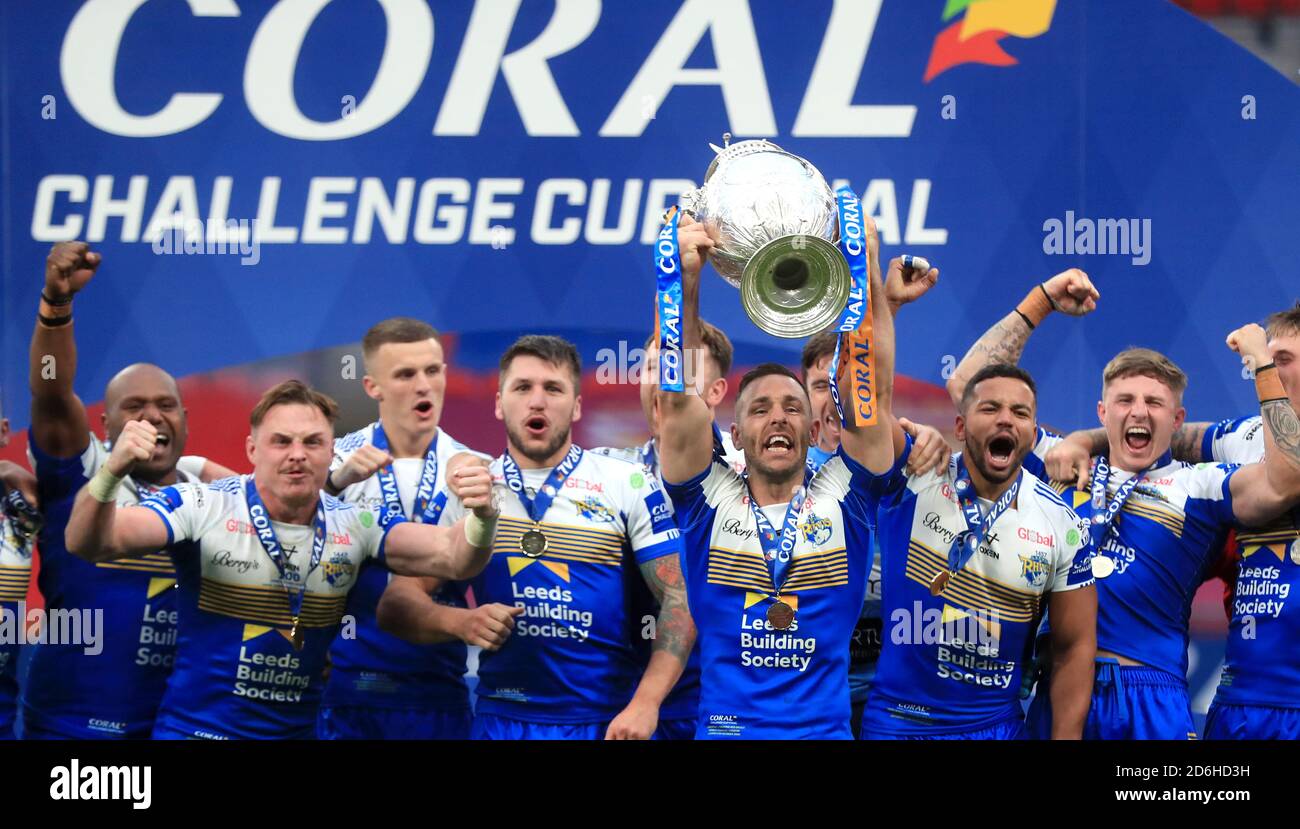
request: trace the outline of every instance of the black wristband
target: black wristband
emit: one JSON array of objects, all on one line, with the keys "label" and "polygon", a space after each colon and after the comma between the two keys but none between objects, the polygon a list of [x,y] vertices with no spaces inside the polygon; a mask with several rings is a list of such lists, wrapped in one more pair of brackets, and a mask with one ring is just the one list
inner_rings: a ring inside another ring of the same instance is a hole
[{"label": "black wristband", "polygon": [[1054,311],[1059,311],[1059,307],[1057,305],[1052,299],[1046,290],[1043,283],[1039,283],[1039,288],[1043,293],[1049,304]]},{"label": "black wristband", "polygon": [[1030,330],[1034,330],[1036,326],[1033,323],[1027,316],[1018,309],[1014,309],[1015,313],[1018,314],[1029,328]]},{"label": "black wristband", "polygon": [[1258,374],[1264,371],[1272,369],[1276,369],[1275,362],[1271,362],[1267,364],[1259,367],[1255,369],[1255,374]]},{"label": "black wristband", "polygon": [[53,307],[61,307],[73,304],[72,303],[75,296],[71,295],[61,300],[54,300],[49,297],[42,290],[41,299],[49,305]]},{"label": "black wristband", "polygon": [[38,313],[39,322],[47,327],[59,327],[72,323],[72,315],[57,317],[48,317]]}]

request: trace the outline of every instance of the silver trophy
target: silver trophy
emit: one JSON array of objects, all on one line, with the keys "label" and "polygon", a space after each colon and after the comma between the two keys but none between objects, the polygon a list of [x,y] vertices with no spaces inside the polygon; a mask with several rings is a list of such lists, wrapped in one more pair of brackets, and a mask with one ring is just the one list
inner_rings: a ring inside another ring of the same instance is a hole
[{"label": "silver trophy", "polygon": [[852,287],[849,265],[837,246],[838,220],[835,196],[818,170],[807,161],[766,140],[746,140],[731,145],[727,135],[722,148],[710,144],[716,155],[708,169],[702,186],[683,195],[680,207],[705,225],[715,244],[710,259],[718,273],[741,292],[742,307],[760,329],[779,337],[804,338],[830,327],[842,312]]}]

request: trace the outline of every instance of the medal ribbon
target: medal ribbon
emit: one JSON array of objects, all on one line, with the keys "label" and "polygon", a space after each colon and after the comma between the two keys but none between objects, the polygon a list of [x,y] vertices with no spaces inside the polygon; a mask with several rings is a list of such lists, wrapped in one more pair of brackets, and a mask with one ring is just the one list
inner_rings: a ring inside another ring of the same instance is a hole
[{"label": "medal ribbon", "polygon": [[[445,491],[434,494],[439,465],[436,451],[438,436],[437,432],[426,450],[416,495],[413,504],[411,518],[420,523],[437,524],[448,497]],[[405,515],[401,503],[397,480],[390,463],[379,469],[377,473],[386,513],[390,515]],[[388,452],[389,444],[381,423],[376,423],[371,443],[378,449]]]},{"label": "medal ribbon", "polygon": [[659,334],[659,386],[663,391],[680,393],[684,392],[683,369],[682,306],[683,302],[682,269],[677,233],[680,212],[675,206],[667,214],[655,244],[656,304],[656,324]]},{"label": "medal ribbon", "polygon": [[[287,558],[275,534],[270,517],[256,489],[254,479],[251,475],[246,479],[245,492],[251,522],[266,553],[276,567],[283,585],[285,581]],[[313,524],[313,537],[311,558],[308,570],[295,590],[285,585],[290,601],[292,617],[296,620],[300,617],[301,609],[305,597],[307,581],[319,564],[326,544],[326,520],[323,499],[318,499]]]},{"label": "medal ribbon", "polygon": [[847,422],[836,378],[839,371],[842,345],[847,344],[846,362],[850,375],[854,422],[859,426],[875,425],[878,415],[875,404],[875,354],[872,335],[870,287],[868,277],[867,244],[860,203],[849,187],[845,186],[836,191],[841,252],[849,264],[852,281],[848,299],[834,330],[840,334],[828,367],[830,393],[841,422]]},{"label": "medal ribbon", "polygon": [[814,474],[813,470],[805,468],[803,484],[797,489],[787,508],[779,539],[777,533],[757,503],[749,486],[748,475],[744,477],[749,503],[757,525],[759,542],[764,554],[764,562],[771,576],[774,589],[778,595],[788,575],[793,556],[793,552],[797,541],[798,519],[807,495],[809,484]]},{"label": "medal ribbon", "polygon": [[1091,534],[1096,556],[1108,555],[1101,549],[1113,528],[1114,521],[1136,486],[1151,471],[1172,462],[1172,452],[1166,452],[1150,466],[1120,484],[1113,498],[1107,501],[1107,486],[1112,470],[1105,455],[1096,457],[1091,486],[1092,527]]},{"label": "medal ribbon", "polygon": [[534,497],[530,499],[526,491],[521,471],[507,450],[502,457],[503,474],[507,485],[519,498],[533,522],[539,524],[564,482],[574,470],[583,457],[583,451],[577,444],[573,444],[562,462],[554,468]]},{"label": "medal ribbon", "polygon": [[1016,481],[994,502],[987,515],[982,515],[976,494],[962,457],[958,456],[956,463],[957,474],[955,491],[968,528],[957,534],[948,552],[948,569],[953,576],[961,571],[983,543],[989,531],[1014,501],[1023,480],[1024,470],[1020,471]]}]

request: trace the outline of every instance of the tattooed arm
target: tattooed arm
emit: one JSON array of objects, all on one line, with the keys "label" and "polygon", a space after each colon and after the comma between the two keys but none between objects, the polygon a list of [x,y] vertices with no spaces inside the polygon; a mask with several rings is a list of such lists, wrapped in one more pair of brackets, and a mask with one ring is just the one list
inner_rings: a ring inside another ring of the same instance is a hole
[{"label": "tattooed arm", "polygon": [[1077,269],[1069,269],[1034,287],[1018,307],[989,329],[972,346],[947,382],[947,389],[955,405],[960,408],[961,399],[971,378],[984,366],[1002,363],[1017,364],[1029,336],[1037,325],[1053,310],[1058,310],[1073,316],[1081,316],[1095,310],[1099,295],[1085,273]]},{"label": "tattooed arm", "polygon": [[[1300,420],[1285,393],[1275,367],[1256,372],[1256,386],[1261,402],[1261,418],[1264,425],[1265,454],[1262,462],[1241,467],[1230,480],[1234,516],[1243,524],[1257,526],[1272,520],[1300,501]],[[1227,339],[1228,346],[1241,355],[1244,361],[1254,365],[1264,365],[1269,359],[1265,332],[1259,325],[1251,324],[1234,331]]]},{"label": "tattooed arm", "polygon": [[1171,450],[1175,459],[1190,463],[1197,463],[1216,460],[1212,457],[1203,457],[1202,446],[1206,430],[1214,424],[1207,422],[1185,423],[1177,429],[1172,437]]},{"label": "tattooed arm", "polygon": [[682,674],[696,639],[696,629],[687,606],[685,584],[678,554],[669,554],[641,564],[640,569],[647,585],[659,603],[661,608],[656,621],[651,659],[630,703],[610,724],[605,739],[649,739],[657,728],[659,708]]}]

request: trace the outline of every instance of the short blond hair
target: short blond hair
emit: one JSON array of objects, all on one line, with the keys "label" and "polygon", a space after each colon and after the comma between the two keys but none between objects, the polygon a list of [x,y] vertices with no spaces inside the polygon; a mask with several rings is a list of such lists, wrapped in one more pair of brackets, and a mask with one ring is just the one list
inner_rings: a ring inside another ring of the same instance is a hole
[{"label": "short blond hair", "polygon": [[1104,367],[1102,394],[1104,398],[1106,389],[1113,380],[1135,376],[1143,376],[1155,379],[1163,383],[1172,390],[1179,401],[1187,387],[1187,374],[1165,355],[1151,349],[1133,347],[1120,352]]}]

